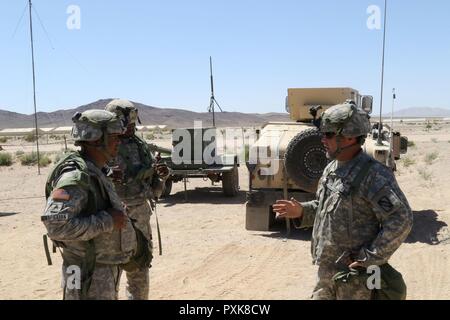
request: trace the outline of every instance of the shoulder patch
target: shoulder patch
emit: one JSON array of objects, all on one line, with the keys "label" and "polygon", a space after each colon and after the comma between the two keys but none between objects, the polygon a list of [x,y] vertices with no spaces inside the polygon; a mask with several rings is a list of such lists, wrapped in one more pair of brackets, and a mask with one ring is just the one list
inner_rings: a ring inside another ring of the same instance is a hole
[{"label": "shoulder patch", "polygon": [[390,212],[393,208],[394,206],[390,200],[387,196],[383,196],[378,200],[378,204],[382,210],[383,209],[386,212]]},{"label": "shoulder patch", "polygon": [[55,189],[51,194],[52,199],[56,201],[66,201],[70,200],[70,195],[66,190],[62,189]]}]

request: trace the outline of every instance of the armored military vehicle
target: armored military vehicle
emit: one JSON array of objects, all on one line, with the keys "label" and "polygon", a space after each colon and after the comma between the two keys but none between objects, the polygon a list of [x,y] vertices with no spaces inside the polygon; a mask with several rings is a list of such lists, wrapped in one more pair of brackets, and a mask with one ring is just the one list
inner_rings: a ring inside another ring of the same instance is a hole
[{"label": "armored military vehicle", "polygon": [[[321,135],[318,129],[319,121],[322,112],[334,105],[342,103],[349,99],[354,101],[358,107],[370,114],[372,110],[373,98],[369,96],[363,96],[357,90],[350,88],[312,88],[288,89],[288,94],[286,100],[286,110],[290,116],[291,122],[270,122],[263,126],[259,133],[258,140],[251,146],[250,154],[258,155],[246,163],[249,171],[249,190],[247,194],[246,211],[246,230],[267,231],[275,224],[275,215],[272,210],[272,204],[279,199],[289,199],[293,197],[300,201],[308,201],[314,199],[318,181],[328,162],[325,150],[321,142]],[[395,161],[407,151],[407,139],[396,132],[391,132],[387,126],[379,123],[373,123],[373,130],[363,147],[365,151],[376,159],[395,170]]]}]

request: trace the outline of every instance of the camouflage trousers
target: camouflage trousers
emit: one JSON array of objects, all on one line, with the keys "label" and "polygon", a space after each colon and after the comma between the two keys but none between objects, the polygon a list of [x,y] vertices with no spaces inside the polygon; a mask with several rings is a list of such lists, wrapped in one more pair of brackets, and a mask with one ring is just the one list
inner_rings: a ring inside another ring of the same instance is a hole
[{"label": "camouflage trousers", "polygon": [[[87,295],[84,299],[91,300],[118,300],[119,284],[121,273],[119,266],[115,265],[107,266],[103,265],[100,267],[96,267],[94,271],[89,289]],[[68,270],[64,265],[62,269],[63,273],[64,300],[80,300],[83,298],[81,295],[80,285],[77,286],[76,281],[73,277],[72,270]]]},{"label": "camouflage trousers", "polygon": [[[149,268],[142,268],[132,272],[126,272],[127,284],[126,290],[127,298],[130,300],[148,300],[149,294]],[[142,232],[151,245],[152,241],[152,235],[150,223],[150,218],[152,210],[146,201],[142,205],[132,206],[129,207],[128,216],[134,221],[134,225]],[[151,251],[153,246],[148,249]]]},{"label": "camouflage trousers", "polygon": [[312,300],[371,300],[372,296],[372,291],[367,288],[367,277],[357,276],[351,277],[348,282],[335,281],[331,278],[339,271],[336,267],[328,265],[319,265],[318,272],[317,282],[312,295]]},{"label": "camouflage trousers", "polygon": [[126,272],[127,284],[126,293],[128,300],[148,300],[149,296],[149,268],[144,268],[131,272]]}]

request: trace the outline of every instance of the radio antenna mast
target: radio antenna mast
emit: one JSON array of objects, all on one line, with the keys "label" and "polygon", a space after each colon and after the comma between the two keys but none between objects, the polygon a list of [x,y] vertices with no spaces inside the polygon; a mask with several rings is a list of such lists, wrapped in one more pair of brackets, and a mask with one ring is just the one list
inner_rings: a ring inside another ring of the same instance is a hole
[{"label": "radio antenna mast", "polygon": [[33,36],[32,17],[32,4],[31,0],[28,0],[29,4],[29,15],[30,37],[31,49],[32,67],[33,89],[34,114],[35,122],[36,145],[37,149],[37,159],[38,171],[38,175],[40,175],[40,164],[39,143],[39,139],[38,124],[37,120],[36,101],[36,88],[35,73],[34,52]]},{"label": "radio antenna mast", "polygon": [[213,127],[215,127],[215,105],[217,105],[217,106],[222,113],[223,111],[219,104],[216,100],[214,94],[213,72],[212,65],[212,59],[210,55],[210,75],[211,91],[210,104],[208,110],[208,112],[212,112],[213,120]]},{"label": "radio antenna mast", "polygon": [[387,0],[385,0],[384,21],[383,41],[382,60],[381,84],[381,88],[380,107],[380,114],[378,132],[378,136],[377,143],[378,145],[382,145],[381,132],[382,134],[382,111],[383,107],[384,79],[385,57],[385,50],[386,34],[387,12]]}]

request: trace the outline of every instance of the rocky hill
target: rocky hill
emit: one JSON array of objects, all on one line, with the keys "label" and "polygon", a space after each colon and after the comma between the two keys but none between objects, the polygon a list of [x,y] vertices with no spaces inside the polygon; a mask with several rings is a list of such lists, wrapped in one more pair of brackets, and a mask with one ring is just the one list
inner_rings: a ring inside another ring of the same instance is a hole
[{"label": "rocky hill", "polygon": [[[203,125],[207,126],[212,124],[212,113],[201,113],[180,109],[159,108],[134,102],[138,109],[141,120],[144,125],[167,125],[172,128],[189,127],[193,126],[194,121],[203,121]],[[218,112],[216,115],[216,125],[220,127],[253,126],[258,126],[269,121],[289,121],[288,114],[282,113],[255,114],[232,112]],[[72,126],[71,118],[77,112],[81,112],[90,109],[103,109],[111,99],[104,99],[72,109],[53,111],[55,112],[38,112],[38,123],[40,127]],[[28,115],[0,110],[0,129],[9,128],[17,128],[34,127],[34,115]]]},{"label": "rocky hill", "polygon": [[[134,102],[138,109],[140,117],[144,125],[167,125],[172,128],[192,127],[195,121],[202,121],[204,126],[212,126],[212,114],[207,112],[201,113],[180,109],[160,108]],[[218,112],[216,115],[216,126],[223,127],[258,126],[270,121],[289,121],[289,117],[287,113],[268,113],[264,114],[229,112]],[[103,109],[111,99],[102,99],[95,102],[75,108],[50,112],[38,112],[38,123],[40,127],[72,126],[71,118],[77,112],[81,112],[90,109]],[[393,113],[395,118],[407,118],[446,117],[450,117],[450,109],[424,107],[420,108],[416,107],[399,110]],[[0,110],[0,130],[6,128],[19,128],[34,127],[34,115],[28,115],[2,110]],[[385,113],[384,117],[390,118],[390,113]]]}]

